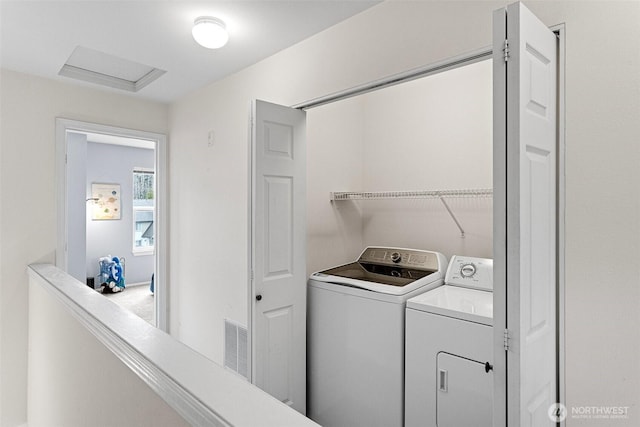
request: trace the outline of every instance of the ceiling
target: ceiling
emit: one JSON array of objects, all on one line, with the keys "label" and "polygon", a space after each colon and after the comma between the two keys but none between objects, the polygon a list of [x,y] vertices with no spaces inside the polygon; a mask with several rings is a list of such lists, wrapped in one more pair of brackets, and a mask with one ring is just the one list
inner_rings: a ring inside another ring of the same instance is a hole
[{"label": "ceiling", "polygon": [[[348,0],[258,0],[190,1],[173,0],[107,1],[96,0],[54,1],[0,0],[0,64],[3,68],[86,86],[100,87],[111,91],[130,93],[64,77],[58,73],[72,53],[79,46],[167,71],[155,81],[139,90],[133,96],[169,103],[188,93],[240,70],[344,20],[374,5],[380,1]],[[194,19],[200,16],[215,16],[225,21],[230,37],[228,44],[221,49],[211,50],[200,46],[192,39],[191,30]]]}]

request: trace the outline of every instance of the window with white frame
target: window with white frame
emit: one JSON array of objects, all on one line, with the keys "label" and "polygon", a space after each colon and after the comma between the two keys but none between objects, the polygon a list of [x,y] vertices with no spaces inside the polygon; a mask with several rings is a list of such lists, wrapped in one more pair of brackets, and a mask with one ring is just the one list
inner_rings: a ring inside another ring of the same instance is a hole
[{"label": "window with white frame", "polygon": [[155,186],[154,171],[150,169],[138,168],[133,169],[133,199],[132,203],[133,209],[133,254],[153,253],[154,249],[155,234],[154,230],[155,208]]}]

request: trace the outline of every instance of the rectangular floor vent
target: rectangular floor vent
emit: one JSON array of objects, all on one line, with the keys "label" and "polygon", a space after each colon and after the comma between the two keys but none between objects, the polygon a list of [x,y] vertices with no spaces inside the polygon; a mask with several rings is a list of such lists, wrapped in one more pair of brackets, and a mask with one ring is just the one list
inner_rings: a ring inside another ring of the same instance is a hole
[{"label": "rectangular floor vent", "polygon": [[224,319],[225,334],[224,343],[224,366],[229,369],[237,373],[247,379],[247,362],[248,358],[247,351],[247,329],[244,327],[228,319]]}]

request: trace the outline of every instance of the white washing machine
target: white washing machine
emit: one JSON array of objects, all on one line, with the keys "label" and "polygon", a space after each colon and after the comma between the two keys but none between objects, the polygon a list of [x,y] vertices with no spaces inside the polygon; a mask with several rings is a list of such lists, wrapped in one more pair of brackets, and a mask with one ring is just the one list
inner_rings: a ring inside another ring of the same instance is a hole
[{"label": "white washing machine", "polygon": [[449,262],[444,285],[408,300],[406,310],[405,427],[421,426],[434,427],[488,427],[492,426],[493,386],[493,330],[493,263],[491,259],[455,256]]},{"label": "white washing machine", "polygon": [[307,416],[325,427],[402,427],[404,415],[404,345],[405,303],[409,298],[442,285],[447,262],[445,256],[437,252],[383,247],[367,247],[356,262],[312,274],[308,283]]}]

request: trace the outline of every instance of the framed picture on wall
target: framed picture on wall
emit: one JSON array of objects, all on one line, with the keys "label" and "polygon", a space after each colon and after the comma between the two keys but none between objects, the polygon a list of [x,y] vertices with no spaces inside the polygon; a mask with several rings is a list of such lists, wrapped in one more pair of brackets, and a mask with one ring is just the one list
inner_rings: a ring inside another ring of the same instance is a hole
[{"label": "framed picture on wall", "polygon": [[92,216],[92,220],[117,220],[121,219],[121,203],[120,186],[119,184],[97,183],[92,183],[92,199],[93,203]]}]

